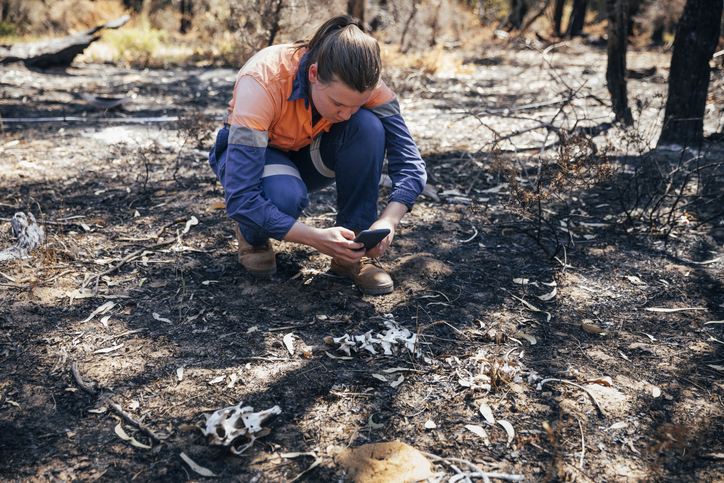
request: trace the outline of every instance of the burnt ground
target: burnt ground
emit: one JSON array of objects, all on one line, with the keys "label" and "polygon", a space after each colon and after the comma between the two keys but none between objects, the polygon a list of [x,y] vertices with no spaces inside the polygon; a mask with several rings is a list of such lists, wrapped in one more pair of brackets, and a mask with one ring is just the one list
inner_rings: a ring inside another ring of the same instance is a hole
[{"label": "burnt ground", "polygon": [[[234,69],[179,69],[137,71],[114,66],[78,64],[64,71],[31,71],[18,64],[0,67],[2,117],[0,207],[2,249],[14,243],[8,220],[17,211],[31,212],[46,222],[47,242],[31,259],[0,262],[0,479],[7,481],[209,481],[183,461],[182,453],[217,475],[216,481],[343,481],[338,453],[368,443],[402,441],[425,453],[471,461],[487,471],[523,476],[526,481],[721,481],[724,476],[724,326],[706,322],[724,320],[724,227],[716,216],[722,191],[701,194],[709,203],[688,205],[670,220],[622,192],[643,159],[663,170],[689,154],[648,151],[659,125],[668,63],[664,53],[630,53],[632,68],[659,70],[628,83],[639,123],[628,133],[611,126],[604,81],[605,51],[574,43],[543,54],[535,48],[488,47],[459,61],[454,71],[426,77],[417,71],[388,72],[442,200],[423,197],[404,221],[383,262],[395,280],[396,290],[389,296],[369,297],[329,271],[329,259],[304,246],[277,242],[279,272],[270,281],[257,281],[239,269],[232,224],[219,206],[224,195],[203,158],[233,86]],[[543,130],[525,130],[543,122],[565,129],[589,127],[598,150],[614,149],[613,174],[581,190],[562,189],[538,211],[513,212],[510,187],[494,168],[495,160],[513,160],[534,176],[538,160],[554,154],[555,146],[538,158],[534,150],[555,140]],[[242,402],[258,411],[278,405],[282,414],[264,425],[270,432],[238,457],[211,445],[192,428],[215,410]],[[419,337],[417,358],[404,348],[391,355],[362,350],[348,357],[324,338],[383,333],[390,320]],[[316,193],[302,220],[319,227],[334,224],[335,191]],[[82,101],[85,91],[100,96],[136,95],[120,111],[98,112]],[[111,408],[108,397],[157,436],[157,443]],[[447,460],[435,466],[445,482],[466,464]],[[79,117],[87,121],[14,122],[12,118]],[[701,159],[713,163],[722,156],[717,145],[707,145]],[[502,137],[499,154],[489,156],[493,129]],[[550,223],[538,239],[530,230],[538,219]],[[479,408],[487,404],[497,422],[487,423]],[[483,427],[488,441],[466,427]],[[121,439],[117,425],[135,440]],[[76,365],[85,391],[71,370]],[[108,311],[90,315],[111,301]]]}]

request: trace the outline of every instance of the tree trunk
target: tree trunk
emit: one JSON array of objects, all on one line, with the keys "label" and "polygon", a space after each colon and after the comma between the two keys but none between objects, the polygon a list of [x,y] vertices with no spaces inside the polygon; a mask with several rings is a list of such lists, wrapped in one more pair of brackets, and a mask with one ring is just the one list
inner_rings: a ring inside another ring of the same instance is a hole
[{"label": "tree trunk", "polygon": [[634,28],[634,18],[641,10],[642,4],[644,0],[628,0],[627,17],[627,35],[632,33]]},{"label": "tree trunk", "polygon": [[407,49],[404,44],[405,44],[405,38],[412,21],[417,11],[419,0],[412,0],[412,8],[409,16],[404,26],[403,30],[401,34],[400,47],[402,52],[406,53]]},{"label": "tree trunk", "polygon": [[283,7],[283,0],[273,0],[269,5],[268,15],[265,19],[268,24],[268,33],[267,46],[270,46],[274,44],[275,39],[281,28],[280,24],[281,18],[281,11]]},{"label": "tree trunk", "polygon": [[364,16],[365,10],[365,0],[348,0],[347,7],[347,14],[359,20],[360,24],[364,25],[365,20]]},{"label": "tree trunk", "polygon": [[137,13],[142,11],[143,5],[143,0],[122,0],[122,4],[126,9],[131,10]]},{"label": "tree trunk", "polygon": [[0,0],[0,21],[8,21],[9,4],[8,0]]},{"label": "tree trunk", "polygon": [[553,18],[553,33],[556,37],[560,37],[561,33],[563,13],[565,2],[565,0],[555,0]]},{"label": "tree trunk", "polygon": [[537,12],[531,16],[528,17],[525,22],[522,26],[520,30],[521,30],[521,34],[525,32],[539,17],[543,15],[548,8],[551,0],[545,0],[543,4]]},{"label": "tree trunk", "polygon": [[192,9],[192,0],[180,0],[180,12],[181,16],[180,29],[180,34],[185,34],[189,31],[191,27]]},{"label": "tree trunk", "polygon": [[524,18],[528,11],[528,5],[526,0],[511,0],[511,8],[510,13],[507,19],[507,23],[506,27],[510,26],[510,29],[519,29],[522,27]]},{"label": "tree trunk", "polygon": [[528,7],[527,0],[510,0],[510,6],[508,15],[500,22],[497,28],[499,30],[511,31],[512,30],[520,29],[523,24],[524,18],[528,11]]},{"label": "tree trunk", "polygon": [[607,32],[608,36],[607,45],[607,68],[606,77],[616,121],[630,126],[633,122],[631,111],[628,106],[626,76],[627,22],[627,0],[606,0],[606,6],[608,21]]},{"label": "tree trunk", "polygon": [[664,123],[658,145],[671,145],[690,146],[703,140],[703,121],[710,76],[709,62],[715,50],[720,33],[722,13],[724,2],[720,0],[688,0],[676,29],[669,79],[669,91],[665,111]]},{"label": "tree trunk", "polygon": [[567,35],[571,38],[583,35],[583,29],[585,21],[585,16],[587,8],[588,0],[574,0],[573,7],[568,27]]},{"label": "tree trunk", "polygon": [[435,0],[436,4],[435,5],[434,15],[432,17],[430,26],[431,30],[431,36],[428,44],[431,48],[435,46],[437,42],[436,39],[438,35],[439,27],[439,23],[440,11],[443,3],[439,0]]}]

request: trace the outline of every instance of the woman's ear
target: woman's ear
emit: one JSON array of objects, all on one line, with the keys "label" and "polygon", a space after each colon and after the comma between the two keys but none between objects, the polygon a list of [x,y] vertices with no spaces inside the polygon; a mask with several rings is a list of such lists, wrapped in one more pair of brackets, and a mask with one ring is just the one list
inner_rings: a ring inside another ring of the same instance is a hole
[{"label": "woman's ear", "polygon": [[308,81],[313,84],[317,83],[318,81],[318,67],[317,63],[311,64],[308,70]]}]

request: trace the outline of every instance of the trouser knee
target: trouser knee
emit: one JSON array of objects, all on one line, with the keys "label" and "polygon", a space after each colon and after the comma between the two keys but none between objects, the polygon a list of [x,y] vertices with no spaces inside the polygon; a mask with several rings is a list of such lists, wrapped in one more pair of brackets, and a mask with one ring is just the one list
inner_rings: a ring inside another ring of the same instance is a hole
[{"label": "trouser knee", "polygon": [[300,216],[302,212],[309,204],[306,187],[304,183],[301,179],[294,176],[286,175],[273,175],[262,178],[262,195],[283,213],[296,219]]}]

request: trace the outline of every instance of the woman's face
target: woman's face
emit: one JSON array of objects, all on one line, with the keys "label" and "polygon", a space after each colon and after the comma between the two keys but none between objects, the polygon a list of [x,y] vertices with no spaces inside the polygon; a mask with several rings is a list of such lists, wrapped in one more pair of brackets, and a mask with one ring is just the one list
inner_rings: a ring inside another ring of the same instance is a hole
[{"label": "woman's face", "polygon": [[338,123],[348,120],[361,107],[368,101],[373,91],[373,89],[361,93],[356,90],[349,87],[335,77],[330,83],[322,83],[318,76],[317,63],[310,65],[308,75],[310,86],[310,90],[309,94],[313,106],[323,118],[332,123]]}]

